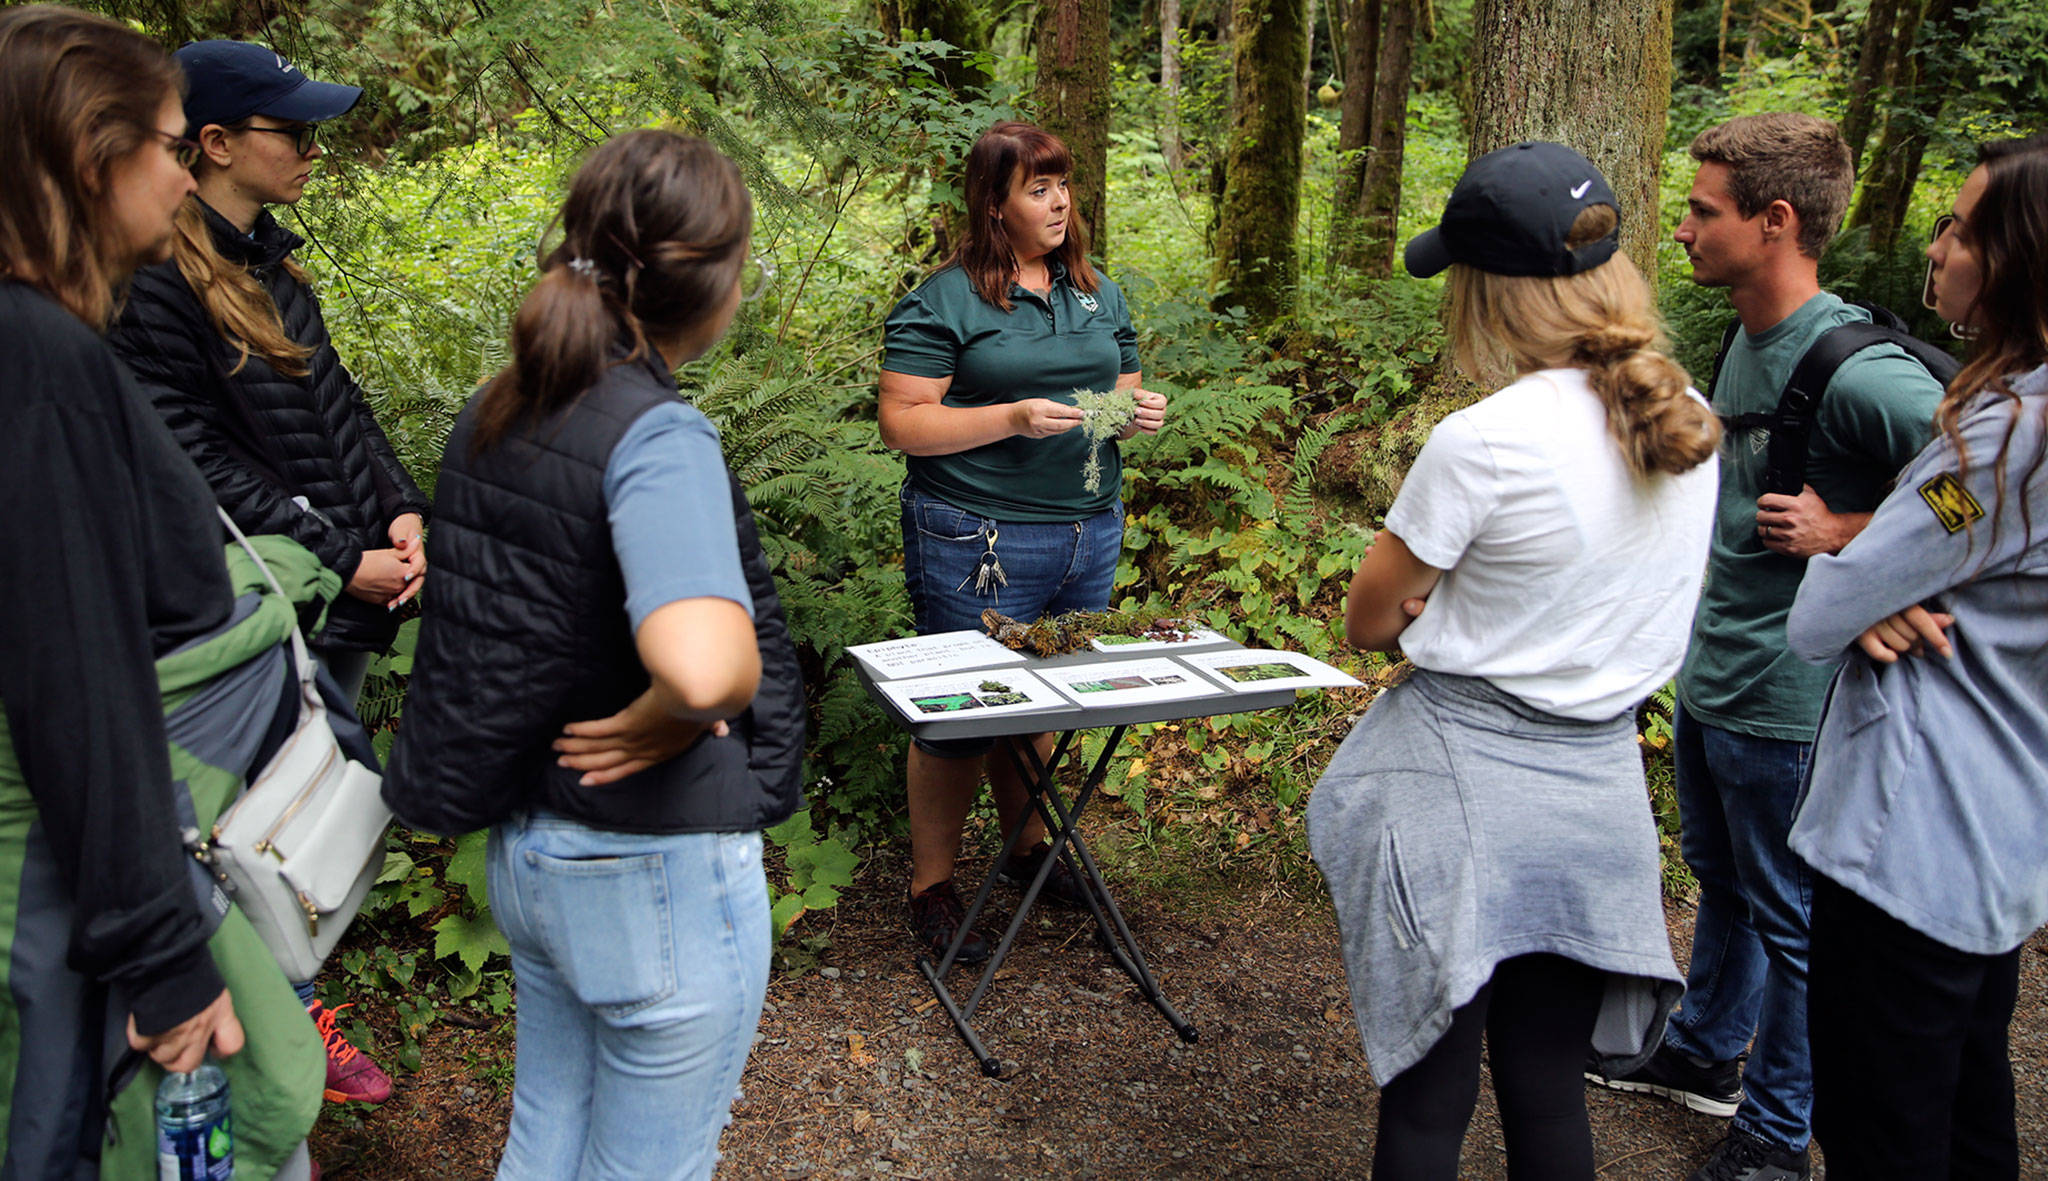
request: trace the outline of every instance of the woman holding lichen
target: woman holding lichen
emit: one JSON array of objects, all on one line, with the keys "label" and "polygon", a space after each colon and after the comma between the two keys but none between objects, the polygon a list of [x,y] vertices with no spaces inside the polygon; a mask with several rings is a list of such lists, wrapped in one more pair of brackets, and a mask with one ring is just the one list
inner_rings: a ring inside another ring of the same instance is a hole
[{"label": "woman holding lichen", "polygon": [[[1026,621],[1050,614],[1106,608],[1122,541],[1121,462],[1114,440],[1091,440],[1084,422],[1120,412],[1109,391],[1125,391],[1127,420],[1117,438],[1160,430],[1167,398],[1142,389],[1134,332],[1120,289],[1087,262],[1086,241],[1069,193],[1070,152],[1057,138],[1031,124],[1002,121],[976,141],[966,164],[967,229],[953,258],[899,303],[887,318],[878,414],[882,440],[908,457],[901,497],[906,579],[919,634],[978,628],[986,607]],[[921,949],[943,956],[965,912],[951,881],[966,816],[985,767],[1006,832],[1027,811],[1027,792],[1007,757],[986,739],[913,743],[908,766],[908,798],[913,850],[909,918]],[[1034,817],[1004,871],[1005,881],[1029,882],[1048,853],[1042,824]],[[1041,893],[1059,902],[1082,905],[1079,882],[1059,864]],[[971,934],[956,958],[971,963],[988,956],[987,942]]]}]

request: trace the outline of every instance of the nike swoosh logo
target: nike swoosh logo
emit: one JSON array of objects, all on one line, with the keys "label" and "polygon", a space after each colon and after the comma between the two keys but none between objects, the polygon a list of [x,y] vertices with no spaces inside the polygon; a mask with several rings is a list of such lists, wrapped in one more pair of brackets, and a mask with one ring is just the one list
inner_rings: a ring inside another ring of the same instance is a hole
[{"label": "nike swoosh logo", "polygon": [[1570,196],[1575,200],[1583,198],[1587,191],[1590,189],[1591,181],[1587,180],[1576,187],[1570,190]]}]

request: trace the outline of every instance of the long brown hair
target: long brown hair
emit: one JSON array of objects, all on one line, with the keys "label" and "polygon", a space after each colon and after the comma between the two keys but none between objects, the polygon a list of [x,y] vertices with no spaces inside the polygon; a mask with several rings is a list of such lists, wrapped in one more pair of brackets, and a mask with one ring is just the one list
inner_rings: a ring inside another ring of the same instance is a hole
[{"label": "long brown hair", "polygon": [[[1689,376],[1662,351],[1666,346],[1648,286],[1626,253],[1617,252],[1605,264],[1564,277],[1497,275],[1454,263],[1450,273],[1450,321],[1455,359],[1471,376],[1488,383],[1548,367],[1585,369],[1592,390],[1605,407],[1608,430],[1630,472],[1639,479],[1658,473],[1680,474],[1700,465],[1716,452],[1722,431],[1712,410],[1688,393]],[[1611,205],[1591,205],[1580,212],[1566,236],[1573,250],[1613,233],[1619,216]]]},{"label": "long brown hair", "polygon": [[[269,291],[253,276],[249,268],[223,256],[206,221],[199,197],[193,196],[180,207],[174,222],[173,258],[182,275],[201,300],[216,331],[239,349],[239,357],[230,373],[239,372],[252,354],[261,356],[277,373],[301,378],[309,373],[307,361],[315,349],[291,338],[284,328],[279,310]],[[289,255],[281,261],[285,270],[301,283],[310,283],[309,276]],[[199,169],[211,167],[202,159]]]},{"label": "long brown hair", "polygon": [[492,379],[480,400],[472,435],[472,451],[486,451],[512,429],[546,419],[595,384],[622,345],[628,361],[638,359],[651,347],[648,339],[687,330],[720,310],[737,280],[751,228],[752,200],[734,163],[704,140],[660,130],[638,130],[616,137],[595,149],[576,173],[557,221],[564,238],[541,259],[542,278],[521,303],[512,327],[512,362]]},{"label": "long brown hair", "polygon": [[[978,139],[967,156],[964,199],[968,212],[965,235],[948,265],[959,265],[982,300],[1008,313],[1013,307],[1008,294],[1019,264],[999,215],[1017,177],[1027,181],[1040,176],[1066,176],[1072,169],[1072,154],[1061,140],[1038,126],[1016,120],[995,123]],[[1082,292],[1096,292],[1099,280],[1088,261],[1085,222],[1070,209],[1064,241],[1050,254],[1066,267],[1070,283]]]},{"label": "long brown hair", "polygon": [[[1981,283],[1967,319],[1975,331],[1970,359],[1949,385],[1937,409],[1935,423],[1957,452],[1960,476],[1967,476],[1971,461],[1959,428],[1962,415],[1981,394],[2001,397],[2010,403],[2011,416],[1993,464],[1996,499],[1991,515],[1994,543],[2007,488],[2006,461],[2020,420],[2021,402],[2010,386],[2011,379],[2048,364],[2048,133],[2027,138],[1992,142],[1979,147],[1979,163],[1987,171],[1987,184],[1964,227],[1978,254]],[[2026,536],[2031,539],[2032,519],[2023,490],[2040,472],[2048,445],[2048,429],[2022,477],[2021,517]]]},{"label": "long brown hair", "polygon": [[105,187],[114,164],[156,141],[155,128],[164,101],[182,93],[182,75],[169,55],[147,38],[110,20],[51,5],[32,5],[0,12],[0,156],[10,176],[0,187],[0,274],[35,286],[97,331],[107,324],[128,264]]}]

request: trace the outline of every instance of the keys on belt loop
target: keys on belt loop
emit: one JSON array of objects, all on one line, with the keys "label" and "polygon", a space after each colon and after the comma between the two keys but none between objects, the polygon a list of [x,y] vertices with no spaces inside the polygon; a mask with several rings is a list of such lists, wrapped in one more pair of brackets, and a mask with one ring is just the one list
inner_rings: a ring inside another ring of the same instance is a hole
[{"label": "keys on belt loop", "polygon": [[964,589],[969,581],[974,582],[976,594],[991,594],[993,589],[1007,585],[1007,577],[994,550],[1000,533],[992,523],[985,531],[985,552],[980,558],[973,572],[956,587],[956,591]]}]

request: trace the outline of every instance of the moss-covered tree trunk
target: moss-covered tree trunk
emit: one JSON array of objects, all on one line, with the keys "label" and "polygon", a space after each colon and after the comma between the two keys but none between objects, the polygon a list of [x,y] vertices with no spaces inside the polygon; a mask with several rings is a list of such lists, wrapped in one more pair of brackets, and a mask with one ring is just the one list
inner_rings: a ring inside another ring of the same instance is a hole
[{"label": "moss-covered tree trunk", "polygon": [[1339,98],[1339,139],[1340,163],[1333,196],[1331,248],[1331,263],[1363,269],[1365,257],[1360,209],[1373,125],[1374,91],[1382,21],[1385,0],[1352,0],[1344,6],[1344,87]]},{"label": "moss-covered tree trunk", "polygon": [[1892,66],[1892,97],[1878,141],[1865,157],[1861,190],[1848,223],[1868,231],[1870,249],[1879,254],[1889,253],[1897,244],[1927,146],[1947,102],[1962,82],[1956,56],[1973,28],[1974,6],[1963,6],[1956,0],[1927,0],[1923,9],[1910,0],[1902,0],[1909,10],[1902,15]]},{"label": "moss-covered tree trunk", "polygon": [[1160,0],[1159,9],[1160,41],[1160,80],[1163,117],[1160,139],[1163,156],[1169,169],[1177,174],[1186,162],[1180,130],[1181,75],[1180,54],[1181,0]]},{"label": "moss-covered tree trunk", "polygon": [[1270,320],[1288,307],[1296,274],[1295,242],[1307,97],[1301,83],[1306,47],[1304,0],[1236,0],[1233,23],[1235,89],[1224,191],[1216,234],[1216,278],[1230,289],[1217,300],[1222,306],[1241,304],[1257,320]]},{"label": "moss-covered tree trunk", "polygon": [[1381,33],[1373,99],[1371,139],[1365,165],[1358,209],[1362,254],[1360,266],[1365,273],[1379,278],[1391,274],[1395,256],[1404,158],[1407,108],[1412,87],[1414,52],[1417,30],[1418,0],[1388,0]]},{"label": "moss-covered tree trunk", "polygon": [[1875,121],[1878,104],[1890,84],[1897,25],[1903,3],[1899,0],[1871,0],[1849,80],[1841,130],[1855,160],[1861,160]]},{"label": "moss-covered tree trunk", "polygon": [[992,78],[986,67],[991,46],[991,26],[986,6],[977,0],[876,0],[877,15],[884,32],[893,39],[945,41],[957,51],[938,65],[938,77],[956,93],[966,89],[987,87]]},{"label": "moss-covered tree trunk", "polygon": [[1654,283],[1656,246],[1671,228],[1659,224],[1658,183],[1671,86],[1671,0],[1478,0],[1475,12],[1472,156],[1530,138],[1561,142],[1582,152],[1602,170],[1620,199],[1623,248]]},{"label": "moss-covered tree trunk", "polygon": [[1108,257],[1105,180],[1110,104],[1110,0],[1045,0],[1037,45],[1036,100],[1040,124],[1064,140],[1075,158],[1071,184],[1079,216],[1088,229],[1091,254]]}]

